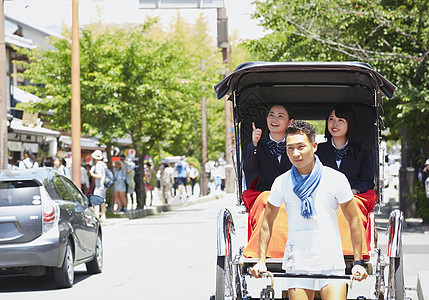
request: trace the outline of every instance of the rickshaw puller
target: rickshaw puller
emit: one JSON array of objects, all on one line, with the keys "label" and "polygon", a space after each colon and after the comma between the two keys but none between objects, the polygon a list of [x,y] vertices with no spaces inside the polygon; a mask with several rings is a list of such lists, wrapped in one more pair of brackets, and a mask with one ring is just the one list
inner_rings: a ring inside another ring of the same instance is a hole
[{"label": "rickshaw puller", "polygon": [[[284,201],[289,220],[289,232],[282,267],[286,272],[312,274],[345,275],[345,267],[337,219],[338,208],[339,204],[350,226],[355,263],[351,273],[358,282],[369,276],[363,266],[362,255],[362,228],[349,183],[347,179],[343,174],[328,167],[323,166],[315,154],[317,146],[314,127],[308,123],[301,121],[294,121],[288,128],[286,134],[286,152],[293,165],[291,170],[281,175],[274,181],[265,211],[259,236],[259,252],[258,263],[250,270],[253,276],[258,277],[267,270],[265,262],[268,242],[271,236],[273,223],[281,205]],[[313,299],[317,281],[321,292],[322,299],[347,299],[346,283],[338,280],[297,278],[290,278],[288,281],[289,299]]]}]

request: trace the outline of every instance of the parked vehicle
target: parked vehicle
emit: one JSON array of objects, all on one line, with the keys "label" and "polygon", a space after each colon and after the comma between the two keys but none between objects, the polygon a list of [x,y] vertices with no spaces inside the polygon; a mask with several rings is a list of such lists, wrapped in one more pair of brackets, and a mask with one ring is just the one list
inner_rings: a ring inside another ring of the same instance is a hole
[{"label": "parked vehicle", "polygon": [[100,222],[92,208],[103,203],[104,199],[99,196],[91,195],[87,198],[82,192],[72,181],[51,168],[39,168],[24,170],[4,170],[0,172],[0,275],[7,275],[24,274],[34,276],[43,275],[47,272],[52,272],[54,281],[59,288],[67,288],[72,286],[74,281],[74,267],[85,262],[88,273],[93,274],[102,272],[103,264],[102,229]]},{"label": "parked vehicle", "polygon": [[[251,212],[243,205],[242,194],[259,174],[246,174],[243,165],[243,157],[251,140],[252,123],[256,124],[257,128],[265,128],[266,118],[265,111],[272,105],[284,104],[293,111],[295,119],[311,121],[316,120],[324,120],[336,103],[349,103],[355,110],[360,119],[358,131],[376,157],[374,168],[376,172],[374,180],[378,206],[382,200],[383,179],[380,175],[378,166],[385,163],[383,157],[380,158],[382,99],[385,96],[392,99],[396,87],[367,64],[356,62],[316,62],[310,63],[296,62],[248,62],[241,65],[232,73],[214,87],[219,100],[225,96],[232,102],[235,139],[235,153],[234,157],[236,176],[237,203],[246,214]],[[319,274],[296,274],[284,273],[281,266],[283,261],[282,257],[267,257],[267,267],[272,275],[271,279],[255,279],[248,270],[257,262],[257,257],[247,257],[243,255],[246,245],[236,245],[232,241],[242,241],[240,237],[234,238],[234,234],[248,236],[246,230],[248,226],[234,226],[234,215],[226,207],[218,213],[217,234],[216,294],[210,299],[287,299],[288,290],[286,277],[313,278],[336,278]],[[368,251],[364,264],[369,276],[364,281],[353,283],[353,290],[349,286],[347,299],[405,299],[405,293],[403,273],[402,238],[403,213],[398,210],[392,212],[389,219],[388,236],[388,249],[386,257],[377,246],[377,232],[373,210],[369,210],[365,216],[367,220],[366,234]],[[353,256],[344,254],[347,274],[340,279],[350,280]]]}]

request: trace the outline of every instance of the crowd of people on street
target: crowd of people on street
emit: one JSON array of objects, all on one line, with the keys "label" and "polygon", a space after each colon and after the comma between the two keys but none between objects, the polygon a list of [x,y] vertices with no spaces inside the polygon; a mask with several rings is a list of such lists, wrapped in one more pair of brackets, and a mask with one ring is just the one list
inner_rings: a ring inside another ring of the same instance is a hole
[{"label": "crowd of people on street", "polygon": [[[142,170],[142,182],[147,197],[139,197],[139,178],[140,167],[135,159],[122,154],[112,162],[112,171],[108,168],[106,154],[100,150],[96,150],[91,153],[89,162],[86,158],[81,166],[81,184],[80,188],[85,195],[95,194],[106,198],[106,190],[113,185],[114,195],[114,211],[123,212],[137,208],[139,199],[145,199],[144,205],[153,206],[157,200],[161,203],[187,202],[189,198],[200,195],[202,191],[200,184],[200,171],[194,162],[190,161],[184,156],[172,159],[164,159],[158,169],[149,161],[145,161]],[[47,157],[38,162],[34,153],[25,150],[23,160],[16,164],[10,158],[8,169],[25,169],[43,167],[50,167],[56,170],[61,174],[72,180],[71,158],[59,157]],[[221,158],[217,160],[210,160],[206,163],[205,168],[209,193],[225,191],[225,160]],[[105,221],[107,208],[105,204],[95,207],[101,219]]]}]

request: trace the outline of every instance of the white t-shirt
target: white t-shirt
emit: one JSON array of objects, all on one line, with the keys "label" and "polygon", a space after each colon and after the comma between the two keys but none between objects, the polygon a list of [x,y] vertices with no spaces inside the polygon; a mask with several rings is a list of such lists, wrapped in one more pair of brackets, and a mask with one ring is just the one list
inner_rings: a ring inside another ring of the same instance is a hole
[{"label": "white t-shirt", "polygon": [[337,215],[339,204],[350,201],[353,197],[350,185],[345,175],[329,167],[322,166],[322,176],[318,186],[312,195],[316,215],[309,219],[304,218],[301,214],[301,201],[294,193],[290,170],[283,174],[277,177],[273,184],[268,200],[273,206],[280,207],[284,201],[288,217],[289,234],[284,256],[283,267],[286,271],[301,271],[318,272],[345,268],[341,240],[338,227]]},{"label": "white t-shirt", "polygon": [[19,163],[19,169],[25,169],[38,168],[38,163],[36,162],[34,162],[28,157]]},{"label": "white t-shirt", "polygon": [[100,161],[98,161],[95,166],[91,167],[93,168],[93,172],[101,176],[101,178],[95,178],[95,189],[99,189],[103,190],[104,188],[105,176],[105,170],[107,167],[104,162]]}]

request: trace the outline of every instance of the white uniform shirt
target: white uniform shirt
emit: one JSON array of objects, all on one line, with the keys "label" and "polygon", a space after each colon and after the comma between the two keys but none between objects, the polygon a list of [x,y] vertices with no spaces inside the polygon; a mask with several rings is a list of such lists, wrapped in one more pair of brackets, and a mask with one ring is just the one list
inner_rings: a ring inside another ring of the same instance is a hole
[{"label": "white uniform shirt", "polygon": [[344,269],[345,265],[343,256],[341,240],[338,227],[337,215],[339,204],[350,201],[353,197],[350,185],[345,175],[331,168],[322,166],[322,176],[318,186],[312,195],[316,215],[309,219],[305,219],[301,214],[301,200],[297,197],[293,191],[293,187],[290,170],[276,178],[273,184],[268,200],[273,206],[280,207],[284,201],[288,217],[289,234],[284,256],[283,267],[286,271],[306,271],[318,273],[322,271]]},{"label": "white uniform shirt", "polygon": [[189,177],[193,179],[195,179],[199,174],[199,173],[198,169],[193,166],[189,169]]}]

